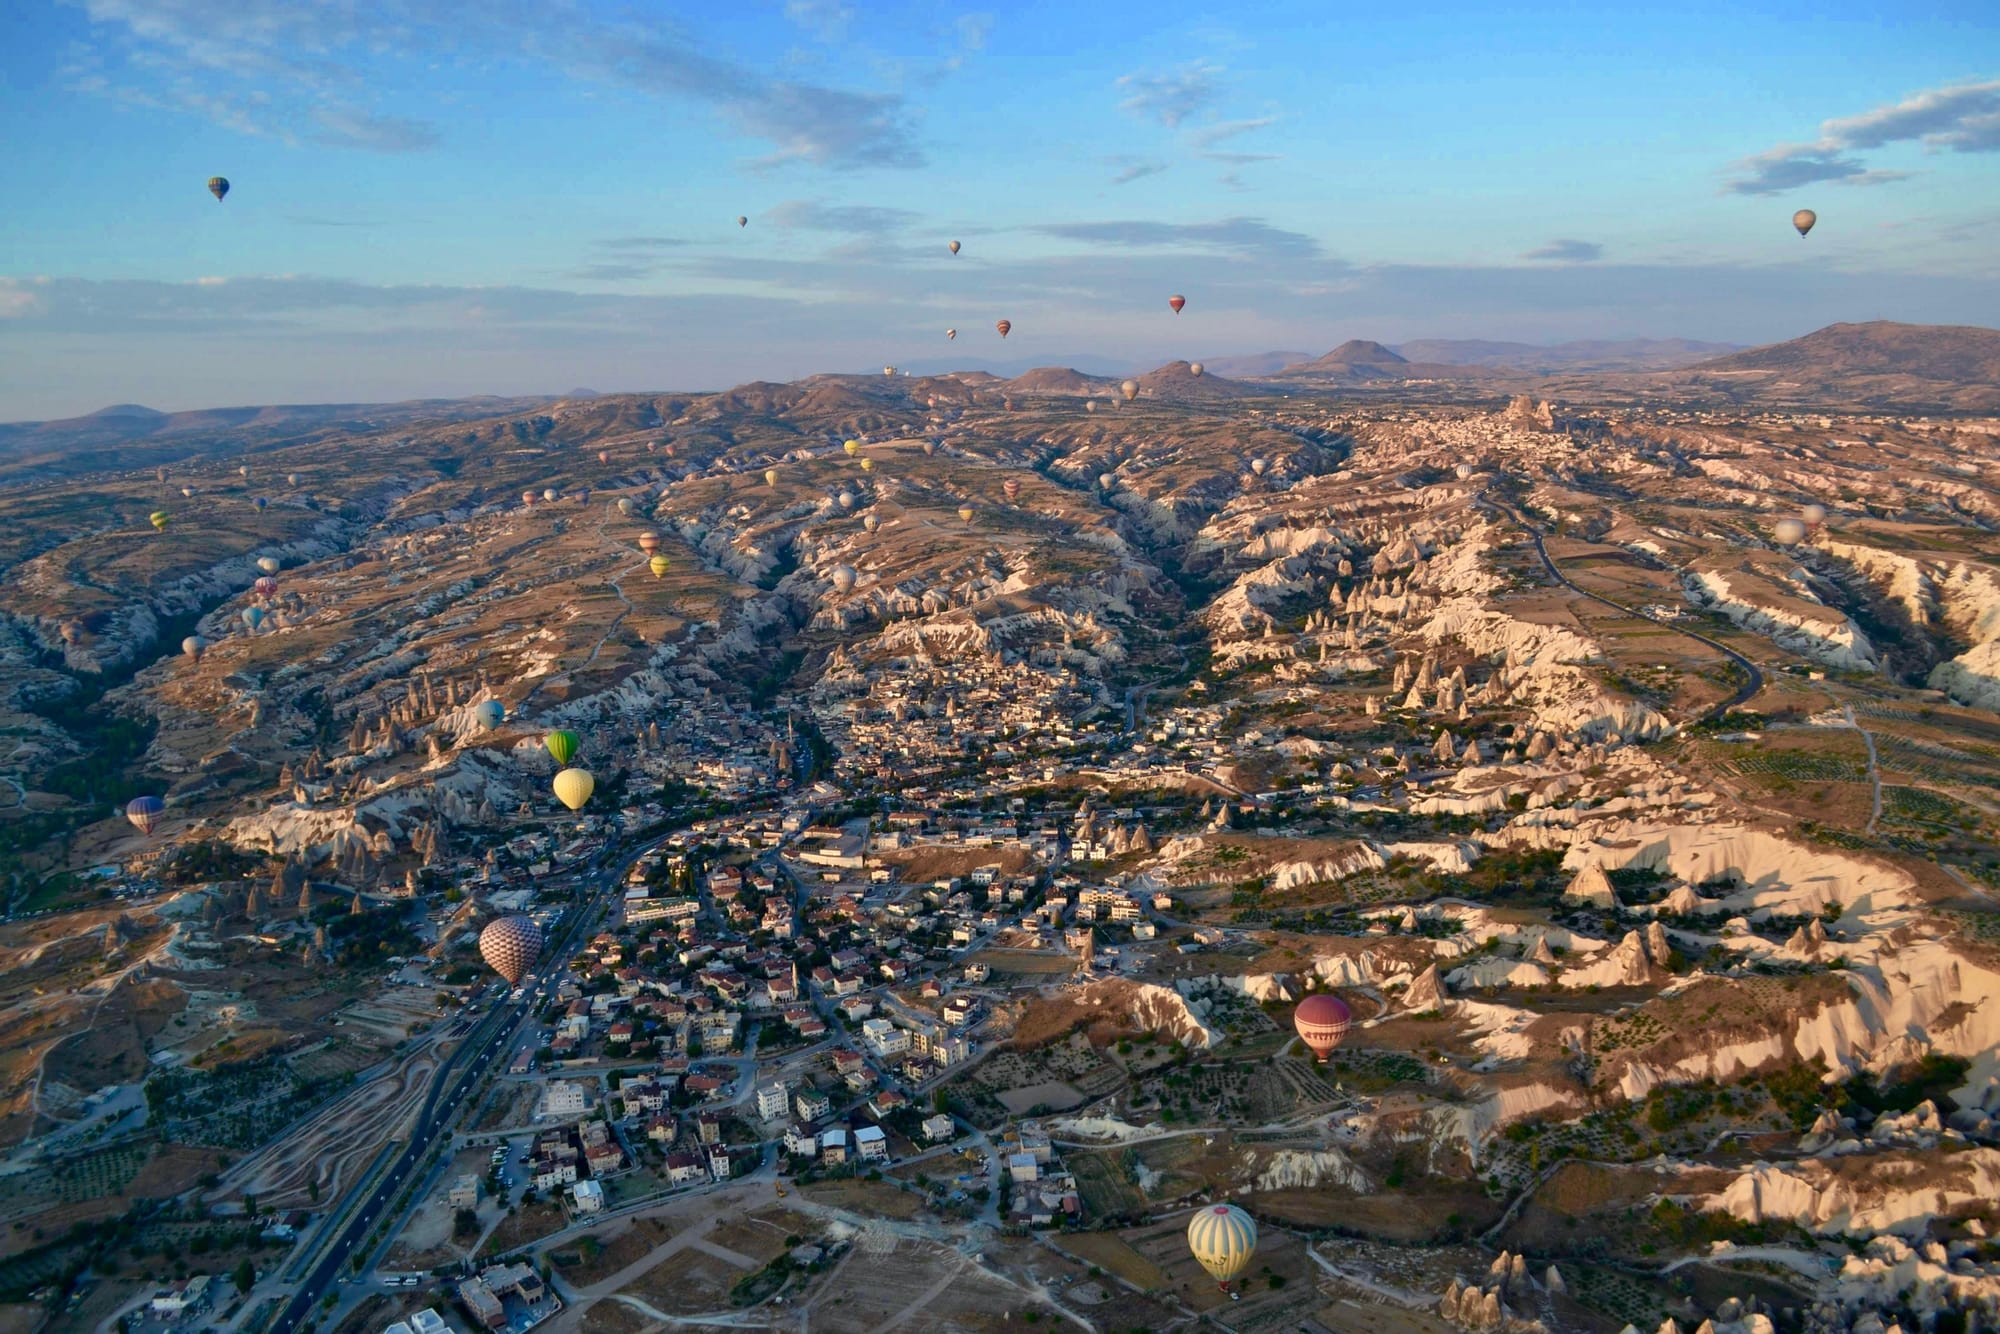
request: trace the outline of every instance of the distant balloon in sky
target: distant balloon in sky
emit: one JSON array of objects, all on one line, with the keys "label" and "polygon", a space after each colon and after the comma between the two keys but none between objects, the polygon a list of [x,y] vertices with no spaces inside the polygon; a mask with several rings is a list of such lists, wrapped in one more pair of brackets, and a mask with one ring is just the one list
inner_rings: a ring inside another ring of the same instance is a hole
[{"label": "distant balloon in sky", "polygon": [[1801,237],[1805,237],[1815,225],[1817,220],[1816,213],[1809,209],[1800,209],[1794,213],[1791,222]]},{"label": "distant balloon in sky", "polygon": [[879,518],[873,514],[869,514],[863,517],[863,526],[865,530],[872,533],[878,529],[879,525]]},{"label": "distant balloon in sky", "polygon": [[948,247],[951,254],[956,255],[960,252],[961,244],[958,240],[954,239],[950,241]]},{"label": "distant balloon in sky", "polygon": [[580,809],[590,799],[595,787],[594,777],[588,770],[580,768],[564,768],[553,778],[552,786],[556,796],[572,811]]},{"label": "distant balloon in sky", "polygon": [[149,516],[149,522],[158,530],[163,531],[167,528],[169,521],[169,514],[164,511],[154,511]]},{"label": "distant balloon in sky", "polygon": [[1098,481],[1101,488],[1107,491],[1112,490],[1116,485],[1117,480],[1115,474],[1108,472],[1099,474]]},{"label": "distant balloon in sky", "polygon": [[1177,314],[1181,312],[1187,302],[1183,295],[1176,294],[1169,297],[1168,303],[1173,311]]},{"label": "distant balloon in sky", "polygon": [[494,730],[505,720],[505,707],[498,699],[487,699],[474,706],[473,717],[485,730]]},{"label": "distant balloon in sky", "polygon": [[608,464],[610,461],[610,454],[608,450],[599,450],[598,457],[601,464]]},{"label": "distant balloon in sky", "polygon": [[958,514],[962,521],[967,523],[971,523],[974,517],[974,511],[972,507],[968,506],[964,506],[958,510]]},{"label": "distant balloon in sky", "polygon": [[1127,379],[1119,386],[1126,401],[1134,401],[1139,394],[1139,385],[1135,380]]},{"label": "distant balloon in sky", "polygon": [[747,227],[748,218],[744,215],[739,215],[736,220],[740,228]]},{"label": "distant balloon in sky", "polygon": [[663,555],[653,555],[648,562],[648,567],[656,578],[663,577],[671,567],[670,559]]},{"label": "distant balloon in sky", "polygon": [[948,340],[955,340],[957,332],[955,328],[948,328],[946,332],[946,336]]},{"label": "distant balloon in sky", "polygon": [[537,498],[536,493],[530,490],[522,492],[521,498],[523,505],[531,507],[535,502]]},{"label": "distant balloon in sky", "polygon": [[1829,513],[1824,506],[1815,503],[1806,505],[1801,512],[1801,517],[1807,524],[1815,526],[1822,525],[1826,522]]},{"label": "distant balloon in sky", "polygon": [[287,484],[293,487],[297,487],[300,481],[299,476],[295,473],[289,473],[286,478]]},{"label": "distant balloon in sky", "polygon": [[846,454],[850,457],[856,456],[859,453],[861,446],[859,441],[855,439],[847,439],[843,444],[843,448]]},{"label": "distant balloon in sky", "polygon": [[254,591],[261,596],[268,597],[275,595],[279,587],[278,582],[274,577],[266,575],[257,579],[253,585]]},{"label": "distant balloon in sky", "polygon": [[872,473],[875,466],[875,460],[872,458],[865,457],[859,460],[859,465],[864,473]]},{"label": "distant balloon in sky", "polygon": [[1803,541],[1806,535],[1806,527],[1798,518],[1781,518],[1773,527],[1773,536],[1780,545],[1793,546]]},{"label": "distant balloon in sky", "polygon": [[246,625],[253,633],[260,629],[267,615],[262,608],[253,606],[245,609],[242,613],[242,619]]},{"label": "distant balloon in sky", "polygon": [[935,442],[927,439],[923,442],[922,451],[926,457],[934,456],[936,448]]},{"label": "distant balloon in sky", "polygon": [[195,493],[192,487],[186,486],[181,487],[181,494],[186,498],[191,498]]},{"label": "distant balloon in sky", "polygon": [[1008,335],[1011,329],[1011,322],[1005,318],[997,322],[995,327],[1003,339]]},{"label": "distant balloon in sky", "polygon": [[275,575],[281,568],[281,563],[279,559],[271,556],[264,556],[257,561],[258,568],[266,574]]},{"label": "distant balloon in sky", "polygon": [[831,581],[836,591],[844,595],[852,590],[856,583],[857,573],[851,565],[842,564],[836,566],[831,573]]},{"label": "distant balloon in sky", "polygon": [[241,476],[247,479],[250,475],[250,471],[247,465],[240,465],[238,471]]},{"label": "distant balloon in sky", "polygon": [[548,732],[543,739],[545,747],[558,764],[567,766],[576,753],[580,740],[576,732],[564,729]]},{"label": "distant balloon in sky", "polygon": [[191,635],[183,639],[181,646],[184,655],[198,661],[202,653],[207,646],[207,641],[199,635]]},{"label": "distant balloon in sky", "polygon": [[1257,1245],[1257,1228],[1248,1214],[1239,1207],[1231,1204],[1204,1205],[1190,1219],[1187,1235],[1190,1252],[1203,1268],[1224,1287],[1248,1267]]},{"label": "distant balloon in sky", "polygon": [[1006,498],[1010,501],[1018,500],[1022,489],[1021,483],[1018,478],[1009,477],[1004,480],[1002,488]]},{"label": "distant balloon in sky", "polygon": [[160,797],[152,795],[135,797],[125,805],[125,816],[142,834],[151,835],[159,816],[164,812],[165,804]]},{"label": "distant balloon in sky", "polygon": [[661,538],[657,532],[648,531],[639,535],[637,542],[639,549],[645,554],[650,555],[658,551],[661,544]]},{"label": "distant balloon in sky", "polygon": [[1190,365],[1190,374],[1198,379],[1204,372],[1204,367],[1202,363],[1197,362]]},{"label": "distant balloon in sky", "polygon": [[546,501],[552,503],[556,501],[560,498],[560,492],[555,488],[545,488],[542,494],[542,498]]},{"label": "distant balloon in sky", "polygon": [[853,492],[843,491],[837,495],[837,503],[844,509],[852,509],[857,501]]},{"label": "distant balloon in sky", "polygon": [[774,468],[765,470],[763,476],[768,486],[773,487],[777,485],[779,478],[778,470]]},{"label": "distant balloon in sky", "polygon": [[259,496],[253,499],[252,503],[255,508],[261,511],[268,507],[268,500],[264,497]]},{"label": "distant balloon in sky", "polygon": [[223,201],[231,188],[228,180],[220,176],[214,176],[208,180],[207,187],[219,203]]},{"label": "distant balloon in sky", "polygon": [[629,516],[635,512],[636,507],[630,498],[620,498],[616,504],[616,508],[621,514]]}]

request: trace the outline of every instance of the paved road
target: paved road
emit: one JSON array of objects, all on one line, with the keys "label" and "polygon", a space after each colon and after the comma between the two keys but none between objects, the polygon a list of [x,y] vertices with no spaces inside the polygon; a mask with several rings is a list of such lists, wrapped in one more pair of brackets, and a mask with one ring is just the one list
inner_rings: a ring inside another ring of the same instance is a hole
[{"label": "paved road", "polygon": [[1764,687],[1762,671],[1747,657],[1712,638],[1678,624],[1619,603],[1575,584],[1562,573],[1547,552],[1542,532],[1509,507],[1490,501],[1476,502],[1498,510],[1531,535],[1538,556],[1549,574],[1555,581],[1577,594],[1630,616],[1648,620],[1702,643],[1727,657],[1745,673],[1746,682],[1733,696],[1708,710],[1699,721],[1715,719],[1746,703]]}]

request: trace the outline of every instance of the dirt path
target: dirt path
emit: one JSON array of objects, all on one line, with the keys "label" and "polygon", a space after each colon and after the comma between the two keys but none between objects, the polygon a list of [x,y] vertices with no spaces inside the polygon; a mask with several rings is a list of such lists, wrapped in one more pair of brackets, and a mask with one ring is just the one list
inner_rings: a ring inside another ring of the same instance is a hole
[{"label": "dirt path", "polygon": [[1868,773],[1873,788],[1871,813],[1865,832],[1871,836],[1876,833],[1883,805],[1881,773],[1874,735],[1858,723],[1853,706],[1850,702],[1844,706],[1844,715],[1848,726],[1859,732],[1865,744],[1868,757]]}]

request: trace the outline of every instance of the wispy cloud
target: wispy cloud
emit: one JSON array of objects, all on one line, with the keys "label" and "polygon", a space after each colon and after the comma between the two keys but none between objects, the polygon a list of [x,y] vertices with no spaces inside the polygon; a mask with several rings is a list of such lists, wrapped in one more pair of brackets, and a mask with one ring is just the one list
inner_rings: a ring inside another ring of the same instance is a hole
[{"label": "wispy cloud", "polygon": [[849,6],[836,0],[788,0],[783,9],[788,20],[825,42],[831,43],[844,40],[856,12]]},{"label": "wispy cloud", "polygon": [[1602,257],[1603,247],[1597,243],[1576,239],[1557,239],[1524,254],[1523,258],[1533,261],[1544,261],[1564,263],[1582,263],[1596,261]]},{"label": "wispy cloud", "polygon": [[1178,128],[1186,119],[1212,103],[1221,92],[1216,76],[1222,72],[1221,67],[1199,60],[1168,73],[1125,75],[1116,82],[1129,92],[1120,105],[1122,109],[1156,121],[1170,129]]},{"label": "wispy cloud", "polygon": [[1106,164],[1116,169],[1111,179],[1113,184],[1122,185],[1166,171],[1169,164],[1161,160],[1140,158],[1130,155],[1120,154],[1104,158]]},{"label": "wispy cloud", "polygon": [[764,215],[764,220],[779,228],[857,235],[882,235],[905,227],[919,216],[913,211],[892,207],[861,205],[832,205],[819,201],[791,200],[780,204]]},{"label": "wispy cloud", "polygon": [[[710,54],[668,21],[565,5],[542,6],[510,0],[469,7],[440,0],[374,0],[370,3],[305,4],[304,0],[72,0],[96,25],[99,48],[67,71],[68,86],[110,97],[153,100],[241,131],[383,152],[411,152],[435,143],[435,131],[421,121],[382,113],[370,104],[388,53],[421,50],[441,59],[537,63],[581,82],[614,85],[644,94],[707,105],[746,136],[772,145],[763,165],[802,161],[835,168],[916,167],[923,163],[903,97],[781,78],[745,63]],[[834,24],[845,7],[808,1],[800,16]]]},{"label": "wispy cloud", "polygon": [[1320,254],[1319,244],[1311,237],[1270,226],[1259,218],[1235,217],[1211,223],[1174,224],[1151,221],[1121,221],[1048,224],[1031,229],[1041,235],[1102,245],[1193,248],[1267,256],[1312,257]]},{"label": "wispy cloud", "polygon": [[1895,143],[1918,142],[1930,150],[1969,153],[2000,152],[2000,80],[1952,84],[1921,92],[1900,102],[1854,116],[1825,120],[1816,141],[1800,144],[1783,144],[1733,163],[1735,178],[1726,185],[1727,192],[1750,195],[1770,195],[1814,184],[1877,185],[1907,178],[1910,172],[1872,168],[1854,152],[1884,148]]},{"label": "wispy cloud", "polygon": [[1198,149],[1207,149],[1228,139],[1270,126],[1278,120],[1274,115],[1259,118],[1224,121],[1191,130],[1188,139]]}]

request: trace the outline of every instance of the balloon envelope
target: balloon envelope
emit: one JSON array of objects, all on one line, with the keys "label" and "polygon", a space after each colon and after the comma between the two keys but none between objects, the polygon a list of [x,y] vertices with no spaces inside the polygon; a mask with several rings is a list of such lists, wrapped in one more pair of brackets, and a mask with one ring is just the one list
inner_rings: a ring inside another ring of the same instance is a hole
[{"label": "balloon envelope", "polygon": [[1801,209],[1793,214],[1792,223],[1801,237],[1806,236],[1816,223],[1816,213],[1809,209]]},{"label": "balloon envelope", "polygon": [[278,558],[268,556],[260,558],[257,563],[258,568],[266,574],[275,575],[281,568],[281,563]]},{"label": "balloon envelope", "polygon": [[157,819],[164,811],[165,805],[161,797],[148,795],[134,798],[125,805],[125,817],[144,834],[151,835]]},{"label": "balloon envelope", "polygon": [[1128,402],[1135,399],[1139,391],[1139,386],[1135,380],[1127,379],[1120,385],[1121,393]]},{"label": "balloon envelope", "polygon": [[579,809],[591,798],[595,784],[594,776],[587,770],[580,768],[565,768],[556,775],[552,785],[556,796],[572,811]]},{"label": "balloon envelope", "polygon": [[670,559],[662,555],[653,555],[647,565],[655,577],[663,577],[671,567]]},{"label": "balloon envelope", "polygon": [[543,935],[540,927],[533,919],[524,915],[511,915],[491,921],[479,935],[479,947],[482,959],[512,986],[517,986],[539,958],[543,943]]},{"label": "balloon envelope", "polygon": [[267,575],[259,578],[253,584],[254,591],[261,596],[269,597],[275,594],[279,588],[278,581],[274,578]]},{"label": "balloon envelope", "polygon": [[169,515],[164,511],[156,511],[149,515],[149,522],[158,530],[164,531],[169,522]]},{"label": "balloon envelope", "polygon": [[997,322],[995,327],[1004,339],[1009,333],[1011,329],[1011,321],[1004,319]]},{"label": "balloon envelope", "polygon": [[1116,483],[1116,478],[1113,473],[1107,472],[1099,475],[1098,480],[1099,484],[1103,489],[1108,490],[1112,489]]},{"label": "balloon envelope", "polygon": [[497,728],[505,719],[505,707],[499,700],[489,699],[478,703],[473,710],[474,719],[486,730]]},{"label": "balloon envelope", "polygon": [[620,513],[628,516],[635,512],[636,507],[629,498],[622,498],[617,502],[616,507]]},{"label": "balloon envelope", "polygon": [[661,544],[661,540],[657,532],[648,531],[640,535],[636,541],[641,551],[649,555],[658,551]]},{"label": "balloon envelope", "polygon": [[866,531],[872,532],[876,531],[879,526],[879,520],[877,516],[873,514],[869,514],[864,517],[863,521],[863,526]]},{"label": "balloon envelope", "polygon": [[191,658],[199,659],[201,653],[208,644],[200,635],[192,635],[184,638],[181,646],[184,654]]},{"label": "balloon envelope", "polygon": [[206,186],[219,203],[225,198],[231,187],[227,179],[220,176],[210,177]]},{"label": "balloon envelope", "polygon": [[295,487],[299,484],[299,476],[295,473],[289,473],[286,479],[288,485]]},{"label": "balloon envelope", "polygon": [[1246,1212],[1231,1203],[1202,1206],[1190,1220],[1187,1236],[1190,1252],[1207,1272],[1220,1283],[1226,1283],[1248,1267],[1257,1243],[1257,1229],[1254,1222]]},{"label": "balloon envelope", "polygon": [[1820,525],[1826,522],[1829,512],[1822,506],[1818,504],[1808,504],[1801,510],[1801,516],[1806,523],[1812,525]]},{"label": "balloon envelope", "polygon": [[558,764],[567,766],[574,755],[580,743],[580,739],[574,731],[564,729],[552,731],[546,734],[544,740],[545,747]]},{"label": "balloon envelope", "polygon": [[1799,544],[1806,536],[1805,524],[1795,518],[1786,518],[1778,521],[1773,528],[1773,535],[1778,543],[1789,546]]},{"label": "balloon envelope", "polygon": [[955,328],[949,328],[946,332],[947,340],[954,340],[957,332]]},{"label": "balloon envelope", "polygon": [[242,614],[242,619],[251,631],[255,631],[260,627],[265,617],[264,609],[257,607],[245,608]]},{"label": "balloon envelope", "polygon": [[736,220],[740,228],[741,227],[747,227],[748,217],[743,215],[739,215]]},{"label": "balloon envelope", "polygon": [[831,582],[838,593],[845,594],[852,590],[856,583],[857,573],[851,566],[843,564],[835,567],[831,575]]},{"label": "balloon envelope", "polygon": [[948,247],[951,253],[955,255],[959,253],[961,248],[961,243],[955,239],[949,242]]},{"label": "balloon envelope", "polygon": [[1022,489],[1021,483],[1018,479],[1010,477],[1003,482],[1003,492],[1010,501],[1018,499]]},{"label": "balloon envelope", "polygon": [[767,469],[764,474],[764,479],[768,486],[774,487],[777,485],[779,474],[776,469]]},{"label": "balloon envelope", "polygon": [[1182,310],[1186,303],[1185,297],[1178,294],[1170,296],[1168,303],[1174,312],[1177,314]]},{"label": "balloon envelope", "polygon": [[859,452],[860,448],[860,441],[853,439],[848,439],[843,444],[843,448],[846,454],[850,457],[856,456]]},{"label": "balloon envelope", "polygon": [[970,523],[974,516],[974,510],[969,506],[959,508],[958,514],[963,522]]},{"label": "balloon envelope", "polygon": [[542,498],[546,501],[552,503],[559,499],[560,493],[556,488],[546,488],[542,493]]},{"label": "balloon envelope", "polygon": [[1336,996],[1322,993],[1309,996],[1294,1011],[1294,1026],[1299,1036],[1323,1063],[1345,1035],[1351,1025],[1352,1017],[1350,1008]]},{"label": "balloon envelope", "polygon": [[1198,379],[1204,372],[1204,367],[1202,363],[1197,362],[1190,365],[1190,374]]}]

